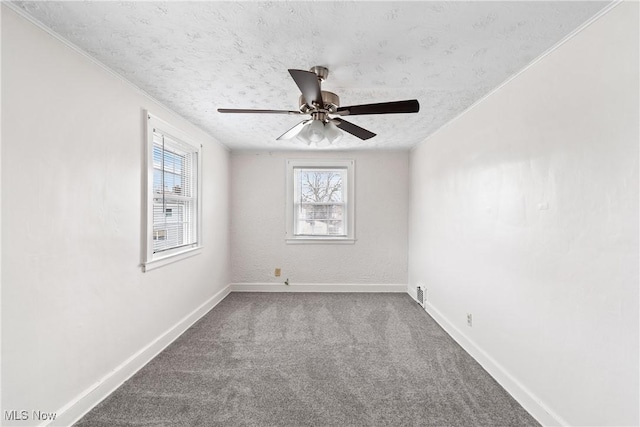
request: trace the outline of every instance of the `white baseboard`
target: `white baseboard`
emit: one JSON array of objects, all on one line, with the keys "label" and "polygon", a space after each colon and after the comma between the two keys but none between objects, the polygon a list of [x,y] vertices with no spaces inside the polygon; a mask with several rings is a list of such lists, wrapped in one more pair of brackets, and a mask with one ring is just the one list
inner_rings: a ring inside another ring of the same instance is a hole
[{"label": "white baseboard", "polygon": [[112,371],[87,389],[56,412],[56,420],[40,425],[47,426],[69,426],[78,420],[109,395],[150,361],[229,294],[231,290],[229,284],[217,293],[154,340],[122,363]]},{"label": "white baseboard", "polygon": [[405,289],[408,294],[417,302],[417,290],[416,286],[413,286],[407,285]]},{"label": "white baseboard", "polygon": [[[570,424],[550,409],[535,395],[514,377],[508,371],[461,331],[433,306],[425,301],[425,309],[430,316],[470,355],[526,410],[540,423],[545,426],[565,426]],[[415,290],[409,288],[408,292],[413,299],[416,299]]]},{"label": "white baseboard", "polygon": [[230,286],[232,292],[342,292],[385,293],[407,293],[407,284],[350,284],[328,283],[298,283],[287,285],[283,283],[232,283]]}]

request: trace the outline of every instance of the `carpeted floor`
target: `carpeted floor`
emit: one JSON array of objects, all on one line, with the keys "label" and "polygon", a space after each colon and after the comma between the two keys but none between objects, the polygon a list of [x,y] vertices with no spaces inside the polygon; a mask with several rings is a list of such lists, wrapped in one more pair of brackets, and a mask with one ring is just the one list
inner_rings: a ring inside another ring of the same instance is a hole
[{"label": "carpeted floor", "polygon": [[232,293],[133,377],[78,422],[76,426],[447,426],[527,426],[539,424],[460,347],[407,294]]}]

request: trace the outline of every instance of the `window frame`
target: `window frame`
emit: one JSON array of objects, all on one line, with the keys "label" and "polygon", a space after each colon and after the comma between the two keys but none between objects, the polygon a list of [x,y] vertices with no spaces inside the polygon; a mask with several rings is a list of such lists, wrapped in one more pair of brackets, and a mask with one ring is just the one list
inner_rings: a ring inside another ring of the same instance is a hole
[{"label": "window frame", "polygon": [[[171,124],[146,111],[147,124],[145,138],[145,165],[144,196],[146,200],[143,204],[144,236],[144,252],[142,268],[145,272],[201,253],[203,247],[202,242],[202,144],[198,142],[188,134]],[[154,174],[154,134],[155,130],[179,144],[188,147],[190,151],[195,154],[196,158],[191,166],[196,169],[193,173],[195,184],[195,204],[194,213],[196,217],[194,222],[195,230],[195,242],[183,246],[154,253],[154,190],[153,186]]]},{"label": "window frame", "polygon": [[[355,172],[355,160],[328,160],[306,159],[287,159],[286,164],[286,223],[285,240],[287,244],[354,244],[356,240],[355,235],[355,184],[354,180]],[[346,228],[346,235],[342,236],[330,235],[315,235],[317,236],[303,235],[299,236],[295,234],[295,224],[297,219],[296,212],[295,192],[294,188],[295,182],[295,170],[300,168],[313,169],[341,169],[346,170],[346,185],[344,185],[342,190],[344,194],[346,208],[345,210],[346,218],[343,223]]]}]

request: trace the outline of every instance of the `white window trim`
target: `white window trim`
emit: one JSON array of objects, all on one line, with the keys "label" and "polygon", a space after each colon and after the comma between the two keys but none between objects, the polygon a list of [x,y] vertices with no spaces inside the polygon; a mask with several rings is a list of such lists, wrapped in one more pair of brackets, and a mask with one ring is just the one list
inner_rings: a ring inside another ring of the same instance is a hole
[{"label": "white window trim", "polygon": [[[146,166],[144,187],[146,200],[143,204],[144,232],[144,257],[141,268],[146,272],[201,253],[202,248],[202,145],[186,133],[145,110],[147,119],[145,148]],[[158,129],[175,139],[192,146],[197,155],[197,194],[196,213],[197,217],[196,224],[196,243],[184,247],[162,252],[158,254],[153,254],[153,145],[153,137],[154,129]]]},{"label": "white window trim", "polygon": [[[355,235],[355,192],[354,190],[355,160],[327,160],[305,159],[288,159],[286,163],[286,234],[285,242],[288,244],[354,244],[356,240]],[[294,220],[295,216],[294,211],[294,168],[345,168],[347,171],[347,185],[346,189],[347,199],[347,236],[295,236],[294,229]]]}]

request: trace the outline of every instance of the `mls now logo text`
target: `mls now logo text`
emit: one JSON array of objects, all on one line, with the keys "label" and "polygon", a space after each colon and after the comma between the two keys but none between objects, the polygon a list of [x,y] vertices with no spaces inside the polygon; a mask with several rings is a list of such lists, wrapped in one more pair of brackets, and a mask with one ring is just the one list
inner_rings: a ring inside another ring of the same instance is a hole
[{"label": "mls now logo text", "polygon": [[4,421],[25,421],[30,419],[40,421],[55,420],[57,414],[54,412],[50,413],[44,412],[37,410],[30,411],[24,410],[12,410],[8,411],[4,411]]}]

